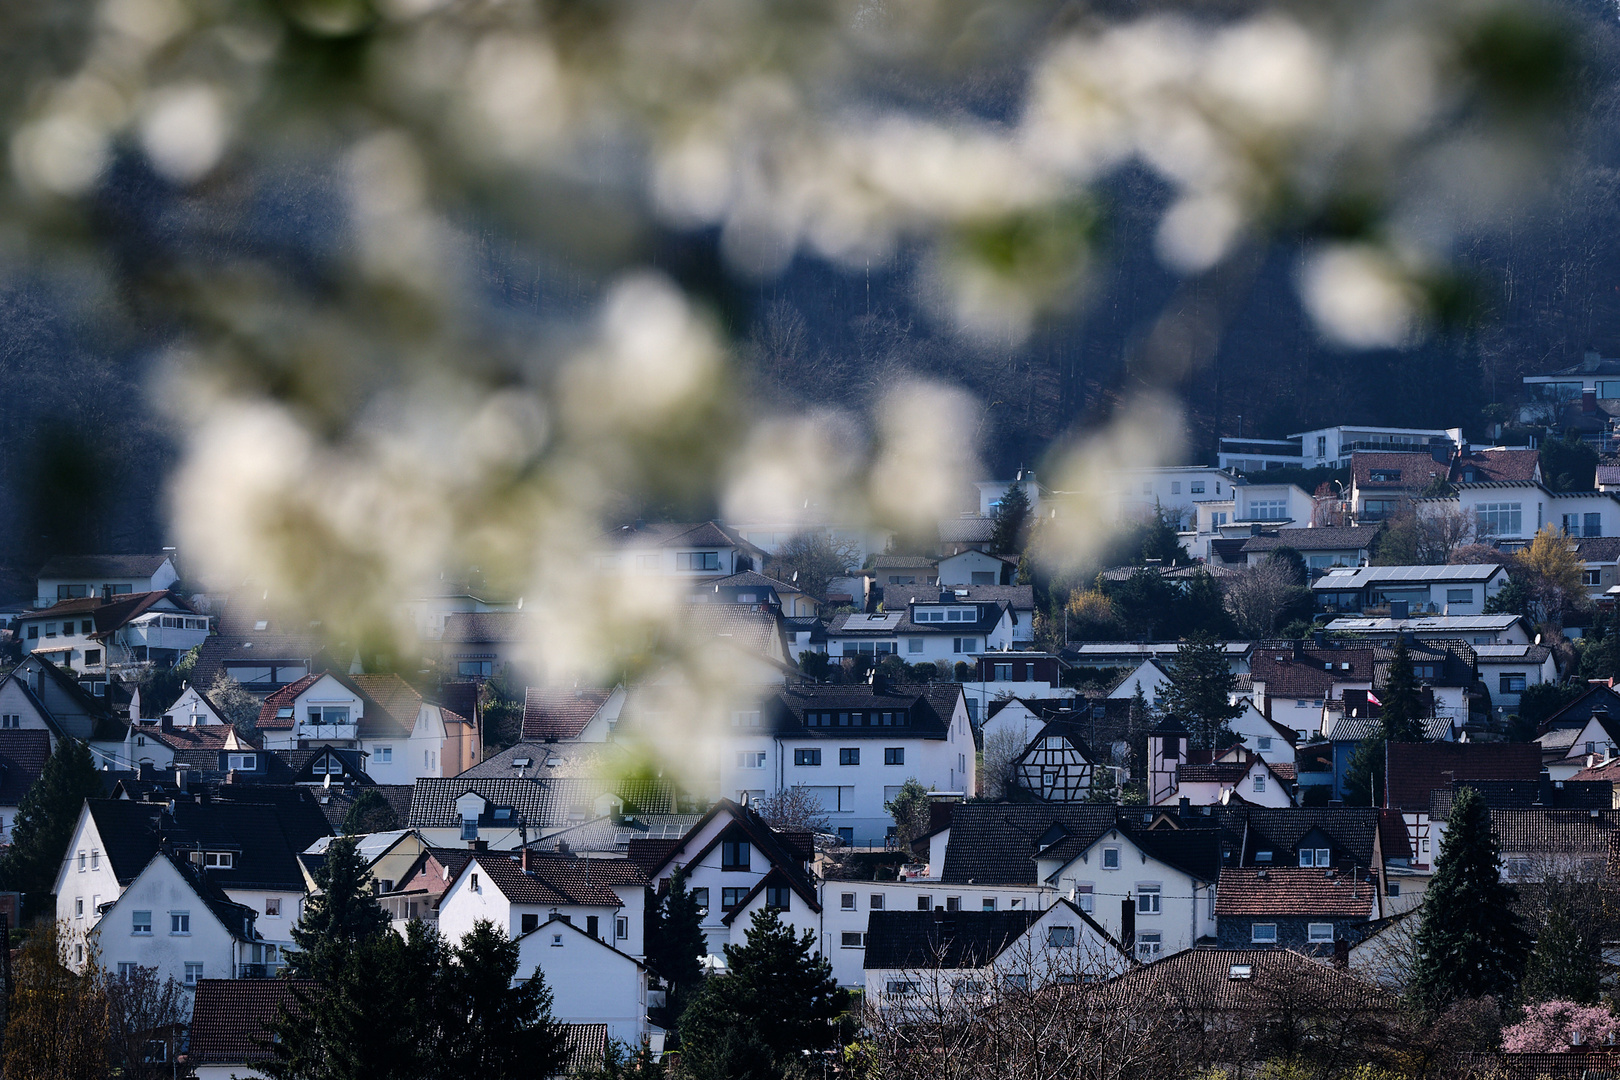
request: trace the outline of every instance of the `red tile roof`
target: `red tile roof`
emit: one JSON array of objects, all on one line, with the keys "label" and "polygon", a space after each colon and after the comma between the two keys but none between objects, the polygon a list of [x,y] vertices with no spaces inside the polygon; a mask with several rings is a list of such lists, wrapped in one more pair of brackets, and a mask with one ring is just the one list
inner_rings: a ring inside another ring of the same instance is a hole
[{"label": "red tile roof", "polygon": [[576,739],[613,693],[611,688],[591,688],[587,689],[540,687],[530,687],[526,690],[521,739],[526,741],[565,740]]},{"label": "red tile roof", "polygon": [[1288,916],[1319,915],[1340,918],[1367,918],[1371,916],[1375,884],[1333,871],[1311,868],[1278,866],[1269,868],[1230,868],[1222,870],[1217,889],[1216,918],[1235,916]]},{"label": "red tile roof", "polygon": [[1455,458],[1451,464],[1450,482],[1506,482],[1529,483],[1534,482],[1539,462],[1539,450],[1529,449],[1480,450]]},{"label": "red tile roof", "polygon": [[[1356,489],[1395,491],[1420,491],[1436,479],[1445,480],[1449,467],[1447,463],[1437,461],[1429,453],[1355,451],[1351,454],[1353,482]],[[1371,475],[1374,470],[1383,473],[1399,473],[1397,480],[1374,480]]]},{"label": "red tile roof", "polygon": [[350,675],[349,680],[375,701],[401,725],[408,730],[414,728],[423,700],[423,696],[396,673]]},{"label": "red tile roof", "polygon": [[1369,684],[1373,681],[1374,653],[1372,647],[1332,648],[1305,647],[1297,660],[1291,642],[1264,642],[1256,645],[1250,660],[1250,685],[1264,681],[1266,694],[1270,697],[1324,699],[1336,696],[1333,691],[1337,684]]},{"label": "red tile roof", "polygon": [[1451,788],[1454,780],[1535,780],[1540,774],[1542,749],[1538,744],[1474,743],[1391,743],[1386,746],[1386,807],[1427,812],[1430,806],[1430,792],[1437,788]]},{"label": "red tile roof", "polygon": [[291,709],[298,696],[322,677],[323,673],[313,672],[273,692],[264,699],[257,724],[261,730],[291,729],[294,725],[294,718],[290,713],[286,716],[277,717],[278,710]]},{"label": "red tile roof", "polygon": [[283,1006],[290,1010],[296,1007],[295,992],[300,988],[313,993],[319,985],[312,980],[271,979],[204,979],[197,982],[193,1000],[188,1059],[193,1065],[212,1064],[243,1064],[269,1059],[269,1051],[257,1045],[256,1040],[270,1041],[268,1027]]}]

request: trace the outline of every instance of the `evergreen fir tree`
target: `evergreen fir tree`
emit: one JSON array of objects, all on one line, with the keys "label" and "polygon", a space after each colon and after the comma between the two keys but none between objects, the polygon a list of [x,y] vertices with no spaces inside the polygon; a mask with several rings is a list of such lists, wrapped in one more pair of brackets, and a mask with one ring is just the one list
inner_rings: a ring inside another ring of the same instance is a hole
[{"label": "evergreen fir tree", "polygon": [[1538,934],[1526,965],[1521,997],[1527,1003],[1556,1000],[1567,1000],[1587,1004],[1596,1003],[1600,989],[1600,968],[1597,942],[1579,927],[1564,903],[1554,902]]},{"label": "evergreen fir tree", "polygon": [[1022,552],[1031,509],[1030,502],[1021,483],[1015,482],[1004,492],[992,518],[992,531],[990,547],[993,552],[1001,554],[1018,554]]},{"label": "evergreen fir tree", "polygon": [[1411,982],[1411,992],[1420,1003],[1432,1009],[1440,1009],[1459,999],[1492,995],[1500,1000],[1512,997],[1525,964],[1530,942],[1513,907],[1517,892],[1503,877],[1498,840],[1491,831],[1488,808],[1476,790],[1464,787],[1454,797],[1449,825],[1435,872],[1426,893]]},{"label": "evergreen fir tree", "polygon": [[14,823],[11,844],[0,861],[0,880],[6,890],[27,893],[29,907],[35,911],[47,904],[86,798],[102,798],[106,794],[86,743],[64,737],[44,766],[40,776],[22,797]]},{"label": "evergreen fir tree", "polygon": [[835,1021],[847,1008],[848,996],[832,977],[830,963],[816,952],[814,931],[807,930],[801,938],[771,910],[755,911],[745,945],[726,945],[727,974],[709,979],[680,1022],[684,1066],[702,1080],[727,1080],[746,1076],[775,1077],[804,1051],[825,1050],[836,1043]]},{"label": "evergreen fir tree", "polygon": [[371,877],[353,837],[338,837],[329,842],[324,863],[313,872],[317,891],[306,901],[300,921],[290,933],[298,949],[286,955],[289,968],[298,977],[325,978],[342,967],[346,954],[360,943],[388,930],[390,920],[369,886]]},{"label": "evergreen fir tree", "polygon": [[1227,723],[1242,714],[1242,707],[1231,702],[1237,683],[1221,645],[1208,638],[1200,638],[1181,644],[1169,669],[1170,680],[1164,695],[1166,709],[1186,721],[1194,748],[1207,749],[1228,746],[1235,738]]},{"label": "evergreen fir tree", "polygon": [[1424,713],[1422,693],[1416,682],[1410,657],[1404,637],[1397,634],[1381,695],[1381,722],[1385,740],[1397,742],[1424,742],[1424,730],[1420,720]]},{"label": "evergreen fir tree", "polygon": [[479,919],[453,950],[454,963],[448,974],[454,1026],[446,1058],[450,1075],[505,1080],[559,1075],[568,1062],[568,1031],[551,1017],[552,994],[538,968],[529,979],[513,987],[519,964],[519,946],[491,922]]},{"label": "evergreen fir tree", "polygon": [[1345,776],[1345,801],[1347,805],[1376,807],[1382,805],[1387,743],[1382,738],[1368,737],[1359,743],[1348,764]]},{"label": "evergreen fir tree", "polygon": [[652,973],[672,988],[670,1007],[672,1014],[678,1016],[682,1007],[699,986],[703,978],[702,959],[707,953],[707,943],[701,927],[701,914],[696,899],[687,887],[688,869],[682,866],[672,875],[669,889],[660,902],[649,888],[646,909],[646,962]]}]

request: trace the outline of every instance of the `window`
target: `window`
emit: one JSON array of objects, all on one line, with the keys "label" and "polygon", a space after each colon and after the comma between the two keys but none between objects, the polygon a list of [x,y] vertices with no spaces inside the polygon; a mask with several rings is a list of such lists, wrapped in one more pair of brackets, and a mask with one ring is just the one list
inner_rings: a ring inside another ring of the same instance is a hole
[{"label": "window", "polygon": [[919,637],[910,637],[906,639],[908,653],[915,654],[921,654],[924,650],[924,639]]},{"label": "window", "polygon": [[719,552],[714,551],[703,552],[677,552],[676,557],[677,569],[691,571],[717,571],[720,567],[720,559]]},{"label": "window", "polygon": [[736,753],[737,767],[741,769],[764,769],[767,755],[765,751],[744,751]]},{"label": "window", "polygon": [[972,637],[965,638],[953,638],[953,652],[960,654],[973,654],[979,651],[979,639]]},{"label": "window", "polygon": [[839,761],[840,765],[859,765],[860,761],[860,748],[856,747],[846,747],[839,750]]},{"label": "window", "polygon": [[884,749],[884,765],[904,765],[904,747],[889,747]]},{"label": "window", "polygon": [[556,932],[551,935],[551,947],[563,947],[563,934],[559,932]]},{"label": "window", "polygon": [[846,948],[864,948],[864,934],[860,932],[843,932],[841,935],[841,947]]},{"label": "window", "polygon": [[1160,886],[1139,886],[1137,897],[1137,910],[1139,914],[1157,914],[1161,912],[1162,896]]},{"label": "window", "polygon": [[228,755],[228,763],[227,767],[229,771],[256,771],[257,754],[237,754],[233,753]]},{"label": "window", "polygon": [[1460,589],[1447,589],[1445,601],[1449,604],[1472,604],[1474,599],[1474,594],[1472,588],[1464,588]]},{"label": "window", "polygon": [[856,894],[847,892],[841,894],[841,909],[851,911],[856,910]]},{"label": "window", "polygon": [[1117,847],[1105,847],[1102,852],[1102,867],[1105,869],[1119,869],[1120,865],[1120,849]]},{"label": "window", "polygon": [[90,853],[90,867],[93,871],[99,869],[100,854],[99,849],[92,849]]},{"label": "window", "polygon": [[87,870],[87,856],[86,852],[82,850],[78,852],[77,858],[78,870],[81,874]]},{"label": "window", "polygon": [[1053,926],[1048,929],[1048,948],[1072,948],[1075,944],[1075,928],[1071,926]]},{"label": "window", "polygon": [[1387,896],[1392,897],[1398,897],[1401,895],[1400,890],[1400,883],[1392,881],[1388,883],[1386,891]]},{"label": "window", "polygon": [[1389,483],[1392,482],[1399,482],[1401,478],[1401,470],[1397,469],[1374,469],[1370,471],[1369,482]]},{"label": "window", "polygon": [[265,915],[271,917],[279,917],[281,914],[281,898],[277,897],[267,897],[265,901]]},{"label": "window", "polygon": [[58,600],[77,598],[85,598],[88,594],[88,586],[84,584],[57,585],[57,596]]},{"label": "window", "polygon": [[838,827],[837,832],[840,843],[847,846],[852,846],[854,839],[854,831],[852,827]]},{"label": "window", "polygon": [[1136,954],[1138,959],[1149,961],[1157,958],[1162,951],[1162,934],[1157,932],[1139,933],[1136,939]]},{"label": "window", "polygon": [[1205,494],[1205,481],[1192,481],[1190,484],[1190,494]]},{"label": "window", "polygon": [[58,624],[54,623],[49,623],[45,624],[46,638],[54,638],[58,636],[57,627]]},{"label": "window", "polygon": [[87,665],[100,665],[103,652],[99,649],[86,649],[84,652],[84,663]]},{"label": "window", "polygon": [[471,891],[475,893],[480,892],[479,880],[479,876],[476,872],[470,875],[470,881],[469,886]]},{"label": "window", "polygon": [[1257,750],[1262,752],[1272,750],[1272,737],[1257,737]]},{"label": "window", "polygon": [[215,869],[230,869],[234,867],[234,853],[226,852],[207,852],[204,856],[204,864],[206,868]]},{"label": "window", "polygon": [[82,918],[84,914],[84,897],[77,897],[75,900],[75,916],[78,918]]},{"label": "window", "polygon": [[152,911],[133,911],[132,916],[132,934],[143,935],[150,935],[152,931]]},{"label": "window", "polygon": [[376,761],[380,764],[388,764],[392,762],[392,746],[377,746],[374,750]]},{"label": "window", "polygon": [[790,909],[790,889],[785,886],[768,886],[765,891],[765,901],[767,910],[786,911]]},{"label": "window", "polygon": [[170,912],[171,922],[171,935],[186,935],[190,933],[190,923],[189,912],[184,911]]},{"label": "window", "polygon": [[462,822],[461,839],[465,841],[477,840],[478,836],[478,824],[476,818],[464,818]]},{"label": "window", "polygon": [[751,844],[746,841],[727,840],[722,842],[722,870],[729,871],[746,871],[751,869]]},{"label": "window", "polygon": [[1522,693],[1526,688],[1526,673],[1501,673],[1499,681],[1499,692],[1504,693]]},{"label": "window", "polygon": [[1171,481],[1171,494],[1181,494],[1181,485],[1179,481]]},{"label": "window", "polygon": [[1331,864],[1331,848],[1301,848],[1299,854],[1299,866],[1304,867],[1328,868]]},{"label": "window", "polygon": [[189,962],[184,963],[184,986],[195,987],[199,980],[203,979],[204,967],[202,962]]},{"label": "window", "polygon": [[31,624],[27,630],[27,637],[30,639],[39,639],[39,628],[38,624]]},{"label": "window", "polygon": [[1267,500],[1250,503],[1248,516],[1252,520],[1280,520],[1288,517],[1286,500]]},{"label": "window", "polygon": [[623,940],[629,938],[629,919],[626,917],[616,917],[615,922],[615,937],[619,940]]},{"label": "window", "polygon": [[869,894],[869,910],[878,911],[884,910],[884,895],[880,894]]},{"label": "window", "polygon": [[917,909],[920,911],[931,911],[933,906],[931,896],[925,894],[918,897]]},{"label": "window", "polygon": [[1094,905],[1095,897],[1093,884],[1077,885],[1076,894],[1076,902],[1081,911],[1090,913],[1095,911]]},{"label": "window", "polygon": [[4,714],[0,719],[0,727],[11,729],[16,729],[21,727],[21,718],[19,714]]},{"label": "window", "polygon": [[1266,777],[1263,775],[1256,775],[1253,779],[1253,791],[1257,793],[1262,793],[1266,791]]},{"label": "window", "polygon": [[694,906],[700,909],[709,909],[709,891],[707,887],[702,887],[690,890]]},{"label": "window", "polygon": [[1308,941],[1312,943],[1325,943],[1334,941],[1334,931],[1332,923],[1313,923],[1308,923]]},{"label": "window", "polygon": [[1259,944],[1275,944],[1277,940],[1277,925],[1273,923],[1254,923],[1251,928],[1251,942]]},{"label": "window", "polygon": [[539,924],[539,916],[535,913],[525,913],[521,915],[520,924],[520,932],[524,934],[530,933],[538,928]]},{"label": "window", "polygon": [[821,748],[801,748],[794,751],[794,766],[821,766]]},{"label": "window", "polygon": [[997,900],[993,897],[985,897],[982,901],[982,911],[991,912],[997,910]]},{"label": "window", "polygon": [[758,728],[760,724],[760,712],[756,710],[732,712],[732,726],[739,727]]},{"label": "window", "polygon": [[119,962],[117,969],[120,978],[131,978],[135,977],[137,965],[133,962]]},{"label": "window", "polygon": [[1582,570],[1582,583],[1586,586],[1596,586],[1601,585],[1601,570],[1589,569]]},{"label": "window", "polygon": [[1029,987],[1029,975],[1021,973],[1019,974],[1010,974],[1006,976],[1006,984],[1010,989],[1021,990],[1027,990]]},{"label": "window", "polygon": [[728,887],[722,889],[722,910],[729,912],[740,904],[747,890],[739,887]]},{"label": "window", "polygon": [[1522,532],[1522,503],[1479,503],[1476,508],[1476,530],[1480,536],[1519,536]]},{"label": "window", "polygon": [[586,923],[586,933],[593,938],[599,938],[599,916],[587,916]]},{"label": "window", "polygon": [[1583,535],[1587,537],[1602,537],[1601,513],[1585,513],[1584,520]]},{"label": "window", "polygon": [[961,900],[960,896],[947,896],[945,907],[946,911],[956,911],[960,910]]},{"label": "window", "polygon": [[1434,679],[1438,677],[1439,671],[1439,665],[1432,664],[1413,664],[1413,674],[1415,678],[1424,679]]},{"label": "window", "polygon": [[892,980],[886,983],[886,993],[892,996],[908,996],[917,992],[917,984],[913,982]]}]

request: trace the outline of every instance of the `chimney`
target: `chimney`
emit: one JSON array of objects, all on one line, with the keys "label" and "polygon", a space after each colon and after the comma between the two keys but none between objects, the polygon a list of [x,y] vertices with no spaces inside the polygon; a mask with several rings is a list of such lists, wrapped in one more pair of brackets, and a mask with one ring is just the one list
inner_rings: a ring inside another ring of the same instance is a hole
[{"label": "chimney", "polygon": [[1538,787],[1537,804],[1546,807],[1552,807],[1554,800],[1554,790],[1550,775],[1544,768],[1538,776]]},{"label": "chimney", "polygon": [[1403,620],[1409,617],[1409,601],[1403,600],[1390,600],[1388,604],[1391,619]]},{"label": "chimney", "polygon": [[1134,944],[1136,909],[1136,900],[1132,895],[1126,895],[1121,902],[1121,932],[1120,939],[1127,952],[1134,952]]},{"label": "chimney", "polygon": [[1342,938],[1336,938],[1333,947],[1333,956],[1332,960],[1333,966],[1341,970],[1347,971],[1349,967],[1349,944],[1347,940]]},{"label": "chimney", "polygon": [[1583,414],[1594,414],[1596,411],[1596,389],[1582,389],[1581,405]]},{"label": "chimney", "polygon": [[954,602],[955,598],[953,590],[946,588],[942,588],[939,593],[939,603],[945,604]]},{"label": "chimney", "polygon": [[235,784],[237,781],[237,771],[233,769],[227,771],[225,783],[230,784]]},{"label": "chimney", "polygon": [[181,793],[185,792],[187,787],[185,770],[183,768],[175,770],[175,782],[176,786]]},{"label": "chimney", "polygon": [[166,713],[162,716],[160,726],[163,731],[170,731],[174,728],[172,713]]},{"label": "chimney", "polygon": [[488,850],[488,844],[487,840],[479,839],[475,839],[470,842],[472,850],[476,852],[484,852]]},{"label": "chimney", "polygon": [[1184,796],[1179,798],[1178,803],[1178,813],[1181,818],[1185,819],[1191,816],[1191,809],[1190,798]]},{"label": "chimney", "polygon": [[1292,647],[1293,657],[1295,661],[1304,661],[1306,658],[1304,643],[1302,639],[1295,639],[1292,643]]},{"label": "chimney", "polygon": [[1327,647],[1327,634],[1325,629],[1317,629],[1312,631],[1312,640],[1316,648],[1322,649]]},{"label": "chimney", "polygon": [[1258,522],[1253,522],[1250,527],[1250,535],[1255,537],[1262,536],[1262,523]]}]

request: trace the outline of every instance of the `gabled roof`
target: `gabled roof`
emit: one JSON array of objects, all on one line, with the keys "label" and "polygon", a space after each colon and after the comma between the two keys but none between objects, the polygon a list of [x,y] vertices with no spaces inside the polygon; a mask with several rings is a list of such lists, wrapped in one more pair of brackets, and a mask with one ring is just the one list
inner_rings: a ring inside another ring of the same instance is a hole
[{"label": "gabled roof", "polygon": [[[1280,852],[1296,858],[1302,842],[1314,833],[1328,837],[1336,866],[1343,862],[1364,869],[1375,865],[1375,841],[1382,834],[1382,854],[1385,859],[1411,857],[1407,835],[1397,816],[1375,808],[1351,807],[1292,807],[1282,808],[1243,807],[1215,809],[1216,817],[1227,830],[1244,838],[1243,864],[1252,864],[1256,850],[1271,850],[1277,862]],[[1383,831],[1384,820],[1394,818],[1397,829]]]},{"label": "gabled roof", "polygon": [[[539,831],[568,826],[575,815],[580,822],[594,815],[593,804],[602,795],[611,793],[629,803],[630,799],[620,795],[604,782],[585,777],[527,778],[499,778],[468,775],[450,778],[418,778],[411,803],[409,825],[417,828],[460,827],[461,821],[455,805],[456,800],[469,791],[477,794],[493,807],[511,809],[514,813],[512,827],[517,828],[519,816],[535,837]],[[669,806],[636,806],[640,810],[651,813],[668,812]]]},{"label": "gabled roof", "polygon": [[1045,911],[1021,909],[1005,911],[967,911],[945,912],[902,911],[874,911],[869,914],[863,969],[919,970],[973,968],[986,966],[1023,936]]},{"label": "gabled roof", "polygon": [[1270,1011],[1312,1009],[1335,1017],[1349,1012],[1392,1011],[1400,1007],[1400,999],[1389,991],[1333,967],[1287,950],[1232,950],[1195,948],[1177,953],[1121,974],[1105,984],[1104,997],[1138,1007],[1149,1001],[1170,1012],[1183,1011],[1196,1015],[1212,1012],[1238,1012],[1250,1017],[1262,1017]]},{"label": "gabled roof", "polygon": [[966,517],[965,518],[943,519],[938,524],[938,535],[942,544],[961,544],[988,543],[994,535],[994,520],[990,518]]},{"label": "gabled roof", "polygon": [[1320,647],[1305,644],[1296,652],[1293,642],[1272,642],[1259,643],[1250,657],[1251,684],[1264,682],[1266,694],[1272,697],[1299,699],[1325,699],[1336,696],[1333,692],[1337,685],[1351,683],[1372,683],[1374,676],[1374,652],[1370,646]]},{"label": "gabled roof", "polygon": [[[1449,463],[1438,461],[1428,452],[1381,451],[1366,451],[1356,450],[1351,453],[1353,484],[1357,489],[1370,490],[1420,491],[1436,480],[1445,481],[1449,471]],[[1374,471],[1395,476],[1388,480],[1374,480],[1372,475]]]},{"label": "gabled roof", "polygon": [[936,569],[940,559],[924,556],[882,554],[874,557],[870,566],[874,570],[901,569]]},{"label": "gabled roof", "polygon": [[531,687],[526,688],[521,737],[525,740],[536,741],[576,739],[614,693],[612,688]]},{"label": "gabled roof", "polygon": [[[1470,780],[1454,781],[1452,787],[1435,789],[1431,794],[1430,819],[1447,820],[1456,794],[1464,786],[1474,789],[1484,800],[1487,807],[1493,811],[1512,809],[1552,808],[1563,809],[1609,809],[1614,806],[1612,777],[1616,774],[1594,778],[1577,773],[1574,778],[1555,782],[1544,776],[1534,781],[1518,780]],[[1598,770],[1582,770],[1586,773]]]},{"label": "gabled roof", "polygon": [[626,859],[586,859],[530,851],[529,870],[525,871],[518,859],[503,853],[478,852],[456,875],[457,879],[475,867],[482,870],[512,905],[554,905],[563,904],[618,907],[623,903],[612,886],[644,886],[648,880],[638,866]]},{"label": "gabled roof", "polygon": [[[803,868],[811,855],[800,837],[774,830],[750,807],[722,798],[673,846],[661,852],[645,846],[635,853],[634,861],[641,865],[650,880],[656,880],[679,855],[681,865],[689,865],[700,860],[720,842],[720,838],[732,830],[740,830],[758,852],[763,854],[774,870],[779,869],[786,875],[789,884],[815,912],[821,909],[813,883]],[[695,843],[711,822],[723,813],[732,820],[699,849]]]},{"label": "gabled roof", "polygon": [[361,721],[361,726],[367,737],[406,737],[412,733],[425,698],[420,693],[396,673],[352,674],[347,679],[361,691],[362,696],[381,707],[381,715],[368,706]]},{"label": "gabled roof", "polygon": [[296,1016],[298,1008],[298,993],[314,995],[320,986],[315,980],[272,979],[202,979],[197,982],[192,999],[192,1011],[187,1059],[193,1065],[223,1065],[246,1064],[269,1059],[272,1055],[266,1045],[272,1040],[269,1026],[283,1009]]},{"label": "gabled roof", "polygon": [[[931,589],[899,603],[891,600],[885,592],[885,611],[879,614],[845,613],[834,617],[828,628],[828,636],[882,636],[930,634],[982,634],[992,632],[1014,605],[1005,600],[983,601],[961,600],[940,601],[940,589]],[[974,606],[976,618],[971,622],[916,622],[913,617],[916,605]],[[901,586],[905,590],[913,587]]]},{"label": "gabled roof", "polygon": [[[1611,808],[1563,809],[1541,807],[1520,809],[1491,809],[1490,814],[1491,829],[1498,839],[1503,853],[1521,856],[1571,856],[1591,860],[1608,859],[1620,828],[1620,811]],[[1589,873],[1594,866],[1577,868]]]},{"label": "gabled roof", "polygon": [[42,579],[69,578],[97,578],[152,577],[170,557],[162,553],[148,554],[125,554],[62,556],[53,557],[43,565],[36,576]]},{"label": "gabled roof", "polygon": [[1387,807],[1427,812],[1430,806],[1430,793],[1437,788],[1450,788],[1455,780],[1535,780],[1540,774],[1542,749],[1534,744],[1462,743],[1437,742],[1416,744],[1390,742],[1386,749],[1386,803]]},{"label": "gabled roof", "polygon": [[608,1044],[608,1025],[604,1023],[568,1023],[562,1025],[565,1030],[569,1052],[566,1075],[589,1075],[603,1066]]},{"label": "gabled roof", "polygon": [[[290,729],[295,726],[296,719],[291,712],[299,695],[324,677],[324,672],[312,672],[299,679],[274,691],[264,699],[256,726],[262,730],[279,730]],[[288,710],[286,715],[279,715],[284,710]]]},{"label": "gabled roof", "polygon": [[765,552],[736,533],[714,521],[694,523],[641,523],[622,525],[607,536],[608,541],[628,546],[647,545],[665,547],[736,547],[763,557]]},{"label": "gabled roof", "polygon": [[1450,472],[1450,480],[1455,483],[1464,482],[1490,482],[1529,483],[1536,480],[1539,462],[1539,449],[1492,449],[1460,454],[1453,459]]},{"label": "gabled roof", "polygon": [[[1328,737],[1331,742],[1360,742],[1366,739],[1376,737],[1381,730],[1381,719],[1363,716],[1348,716],[1337,721],[1332,727]],[[1422,727],[1425,738],[1429,741],[1446,741],[1452,733],[1452,720],[1444,717],[1430,717],[1416,720]]]},{"label": "gabled roof", "polygon": [[680,617],[681,629],[689,635],[712,636],[748,653],[777,660],[786,655],[786,645],[780,620],[775,614],[744,605],[730,604],[689,604]]},{"label": "gabled roof", "polygon": [[1367,549],[1382,530],[1382,526],[1329,526],[1280,528],[1272,535],[1251,536],[1244,541],[1241,548],[1243,552],[1271,551],[1286,547],[1305,553],[1317,551]]},{"label": "gabled roof", "polygon": [[[191,862],[189,858],[173,851],[167,851],[154,855],[154,859],[162,859],[168,862],[185,881],[225,929],[241,941],[253,941],[261,937],[254,929],[256,909],[232,901],[220,886],[221,876],[230,871],[207,871]],[[233,878],[226,878],[236,887],[264,887],[259,883],[240,884]],[[301,876],[296,888],[303,889]]]},{"label": "gabled roof", "polygon": [[[258,888],[302,891],[304,882],[295,857],[312,839],[302,817],[273,802],[212,801],[204,803],[176,799],[172,814],[166,803],[146,803],[120,799],[92,799],[87,804],[113,873],[122,886],[130,883],[163,846],[175,851],[226,851],[234,853],[234,868],[209,873],[234,888]],[[260,794],[265,789],[252,787],[250,793]]]},{"label": "gabled roof", "polygon": [[1593,683],[1579,696],[1550,715],[1540,726],[1541,733],[1564,728],[1579,730],[1586,726],[1595,711],[1604,710],[1611,716],[1620,716],[1620,694],[1604,683]]},{"label": "gabled roof", "polygon": [[[946,739],[949,735],[949,726],[964,692],[958,683],[899,684],[850,684],[846,685],[795,683],[780,691],[772,717],[775,735],[785,738],[882,738],[891,740],[901,738]],[[806,713],[827,711],[906,712],[908,721],[905,726],[827,727],[806,724]]]},{"label": "gabled roof", "polygon": [[1217,918],[1244,916],[1319,916],[1343,919],[1367,919],[1371,915],[1375,898],[1375,884],[1336,871],[1292,866],[1276,866],[1269,868],[1226,868],[1220,872],[1215,913]]},{"label": "gabled roof", "polygon": [[0,806],[14,807],[19,804],[23,796],[38,778],[51,753],[50,732],[38,729],[0,729]]},{"label": "gabled roof", "polygon": [[774,578],[751,570],[747,570],[717,580],[706,582],[704,587],[739,588],[766,588],[773,589],[779,594],[797,594],[802,592],[797,585]]},{"label": "gabled roof", "polygon": [[529,618],[524,612],[453,612],[446,616],[440,641],[446,644],[464,644],[520,642],[526,639],[529,633]]}]

